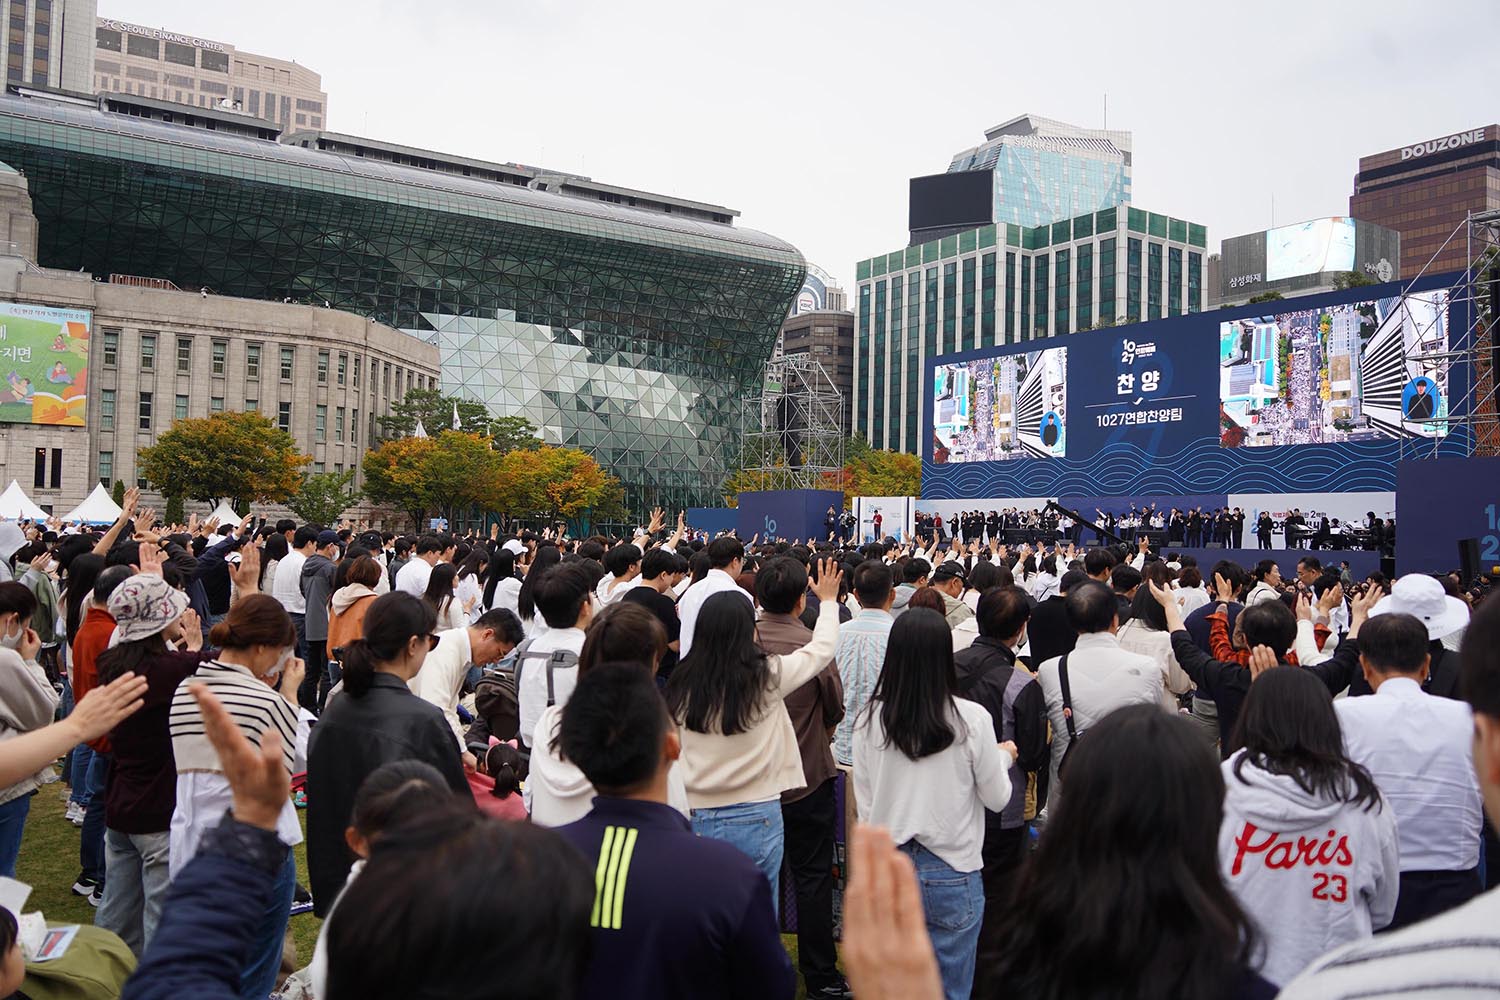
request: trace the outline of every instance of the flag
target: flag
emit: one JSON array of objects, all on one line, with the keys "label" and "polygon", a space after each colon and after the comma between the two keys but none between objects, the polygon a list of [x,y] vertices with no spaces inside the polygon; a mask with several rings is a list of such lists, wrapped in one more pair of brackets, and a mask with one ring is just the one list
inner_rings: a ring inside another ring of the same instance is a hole
[{"label": "flag", "polygon": [[412,436],[416,438],[426,438],[429,436],[419,418]]},{"label": "flag", "polygon": [[453,408],[452,429],[456,431],[461,430],[461,422],[458,411],[456,401],[454,401]]}]

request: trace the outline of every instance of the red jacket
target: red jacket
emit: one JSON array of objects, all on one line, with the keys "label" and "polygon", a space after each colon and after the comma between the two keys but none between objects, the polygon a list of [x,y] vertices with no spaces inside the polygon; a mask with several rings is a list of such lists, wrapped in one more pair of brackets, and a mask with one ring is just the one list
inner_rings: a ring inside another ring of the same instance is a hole
[{"label": "red jacket", "polygon": [[[71,645],[73,669],[72,684],[75,699],[80,700],[92,689],[98,685],[97,658],[108,646],[116,625],[115,620],[103,609],[89,607]],[[110,740],[106,735],[88,744],[93,750],[103,753],[110,753]]]}]

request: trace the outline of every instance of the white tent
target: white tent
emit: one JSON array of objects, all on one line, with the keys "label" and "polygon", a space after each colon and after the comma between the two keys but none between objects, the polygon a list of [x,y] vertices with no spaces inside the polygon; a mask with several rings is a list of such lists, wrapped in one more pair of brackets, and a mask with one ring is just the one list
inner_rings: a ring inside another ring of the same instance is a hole
[{"label": "white tent", "polygon": [[209,516],[209,520],[216,518],[221,526],[227,524],[238,525],[241,520],[241,517],[226,498],[225,500],[221,500],[219,504]]},{"label": "white tent", "polygon": [[27,518],[34,520],[45,520],[49,515],[32,501],[14,479],[0,496],[0,518],[9,519]]},{"label": "white tent", "polygon": [[93,525],[112,524],[122,512],[120,506],[113,501],[109,493],[101,483],[96,485],[89,497],[65,516],[62,520],[66,522],[82,522]]}]

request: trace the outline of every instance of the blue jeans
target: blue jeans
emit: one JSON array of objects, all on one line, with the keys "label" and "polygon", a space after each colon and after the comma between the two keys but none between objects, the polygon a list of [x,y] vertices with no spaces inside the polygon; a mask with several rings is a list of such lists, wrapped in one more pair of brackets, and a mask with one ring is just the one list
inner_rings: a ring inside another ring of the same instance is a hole
[{"label": "blue jeans", "polygon": [[0,876],[14,878],[16,865],[33,793],[27,793],[0,806]]},{"label": "blue jeans", "polygon": [[773,907],[779,918],[780,874],[784,853],[784,827],[779,799],[767,802],[738,804],[727,806],[692,810],[692,827],[696,835],[732,844],[748,856],[766,877],[770,886]]},{"label": "blue jeans", "polygon": [[87,744],[80,744],[69,754],[71,787],[70,801],[86,808],[90,800],[88,777],[94,752]]},{"label": "blue jeans", "polygon": [[101,905],[96,912],[95,923],[119,936],[138,958],[143,954],[158,926],[163,905],[170,886],[169,861],[169,833],[128,834],[108,828],[105,835],[106,887]]},{"label": "blue jeans", "polygon": [[926,925],[934,947],[947,1000],[967,1000],[971,995],[984,902],[982,871],[958,872],[913,839],[899,848],[910,857],[915,867],[921,893]]},{"label": "blue jeans", "polygon": [[273,989],[281,966],[284,938],[287,929],[296,880],[296,867],[293,852],[288,848],[285,863],[277,877],[270,899],[258,922],[249,961],[240,977],[240,1000],[265,1000]]},{"label": "blue jeans", "polygon": [[112,759],[110,755],[91,751],[90,765],[86,777],[87,804],[80,842],[80,862],[83,875],[97,879],[102,884],[106,877],[105,844],[105,790],[108,783]]}]

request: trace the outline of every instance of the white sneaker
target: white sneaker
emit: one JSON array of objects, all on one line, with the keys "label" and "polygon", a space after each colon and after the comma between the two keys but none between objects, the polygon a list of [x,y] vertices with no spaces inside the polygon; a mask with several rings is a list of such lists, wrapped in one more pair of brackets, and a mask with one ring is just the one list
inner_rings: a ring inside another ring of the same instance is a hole
[{"label": "white sneaker", "polygon": [[70,802],[66,812],[65,818],[75,826],[80,827],[83,825],[86,812],[85,808],[79,803],[75,802]]}]

